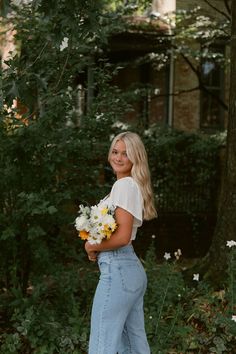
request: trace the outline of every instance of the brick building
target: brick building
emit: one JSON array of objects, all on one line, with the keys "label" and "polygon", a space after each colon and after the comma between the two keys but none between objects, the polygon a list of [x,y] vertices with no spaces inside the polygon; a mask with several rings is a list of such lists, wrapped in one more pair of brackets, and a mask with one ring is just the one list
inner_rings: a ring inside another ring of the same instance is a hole
[{"label": "brick building", "polygon": [[[209,22],[209,35],[211,35],[214,28],[210,22],[216,20],[222,23],[227,20],[228,10],[225,6],[225,2],[221,0],[214,1],[214,5],[210,6],[205,0],[190,1],[186,0],[154,0],[151,7],[144,15],[134,17],[130,19],[131,26],[126,32],[115,35],[111,38],[108,54],[112,62],[124,62],[129,63],[114,79],[114,83],[124,90],[135,85],[143,90],[142,98],[135,104],[135,111],[126,116],[127,121],[142,120],[143,125],[147,127],[154,123],[164,126],[168,126],[187,131],[197,131],[201,130],[212,132],[225,129],[227,116],[228,66],[218,64],[212,53],[212,58],[202,59],[190,57],[181,54],[177,56],[171,48],[180,42],[173,42],[173,36],[180,36],[181,32],[177,19],[181,10],[193,10],[199,7],[197,15],[200,21],[205,21],[204,30],[207,35],[207,22]],[[210,47],[206,49],[207,36],[204,40],[204,33],[203,38],[189,42],[195,52],[207,50],[218,53],[223,57],[227,54],[227,36],[218,36],[217,40],[211,43]],[[144,57],[151,59],[144,62],[139,58]],[[209,15],[210,20],[206,19]]]}]

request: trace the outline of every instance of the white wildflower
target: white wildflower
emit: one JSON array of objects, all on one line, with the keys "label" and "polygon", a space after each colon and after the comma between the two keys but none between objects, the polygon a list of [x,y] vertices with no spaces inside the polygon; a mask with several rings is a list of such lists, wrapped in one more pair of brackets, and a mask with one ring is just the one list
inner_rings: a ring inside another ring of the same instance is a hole
[{"label": "white wildflower", "polygon": [[174,251],[175,258],[178,260],[182,254],[181,249],[178,249],[175,253]]},{"label": "white wildflower", "polygon": [[104,119],[104,113],[98,114],[98,112],[95,116],[96,121],[100,121]]},{"label": "white wildflower", "polygon": [[232,240],[228,241],[227,242],[227,247],[232,248],[230,247],[236,246],[236,241]]},{"label": "white wildflower", "polygon": [[90,244],[100,244],[102,241],[102,237],[98,237],[96,233],[96,237],[95,235],[91,235],[91,231],[90,231],[88,239],[87,239]]},{"label": "white wildflower", "polygon": [[198,274],[193,274],[193,280],[195,281],[199,281],[199,274],[197,273]]},{"label": "white wildflower", "polygon": [[170,259],[171,257],[170,253],[165,252],[164,257],[166,260]]},{"label": "white wildflower", "polygon": [[88,232],[90,227],[88,218],[84,215],[82,215],[78,216],[75,220],[75,227],[77,231],[84,230]]},{"label": "white wildflower", "polygon": [[147,129],[144,131],[144,135],[148,137],[151,137],[152,136],[152,132],[151,129]]},{"label": "white wildflower", "polygon": [[236,322],[236,315],[232,315],[232,321]]},{"label": "white wildflower", "polygon": [[117,122],[113,123],[112,127],[114,128],[118,128],[122,130],[126,130],[129,129],[129,125],[124,123],[120,121],[115,121]]},{"label": "white wildflower", "polygon": [[69,41],[68,37],[64,37],[60,46],[60,51],[62,51],[66,48],[68,47],[68,41]]}]

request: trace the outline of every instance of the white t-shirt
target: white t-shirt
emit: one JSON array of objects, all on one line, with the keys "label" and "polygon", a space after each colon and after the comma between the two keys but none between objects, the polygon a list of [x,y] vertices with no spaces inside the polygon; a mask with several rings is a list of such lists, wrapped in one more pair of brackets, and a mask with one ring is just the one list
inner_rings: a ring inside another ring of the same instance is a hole
[{"label": "white t-shirt", "polygon": [[140,189],[138,185],[135,180],[131,177],[126,177],[119,179],[114,183],[110,193],[108,196],[101,200],[99,204],[105,204],[109,206],[121,207],[123,209],[127,211],[134,216],[133,226],[132,229],[131,240],[134,240],[136,238],[137,228],[141,226],[143,221],[143,200]]}]

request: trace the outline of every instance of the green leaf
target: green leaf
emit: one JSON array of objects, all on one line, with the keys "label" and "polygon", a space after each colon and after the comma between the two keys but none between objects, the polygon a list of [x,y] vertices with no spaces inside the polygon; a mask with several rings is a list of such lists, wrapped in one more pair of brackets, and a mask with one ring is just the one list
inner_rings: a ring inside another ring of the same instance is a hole
[{"label": "green leaf", "polygon": [[57,212],[58,211],[56,207],[54,206],[49,206],[48,209],[47,208],[49,214],[51,215]]},{"label": "green leaf", "polygon": [[1,236],[1,240],[13,239],[15,236],[15,232],[14,228],[10,227],[9,227],[3,231]]},{"label": "green leaf", "polygon": [[34,239],[41,236],[44,236],[46,233],[41,227],[37,225],[37,226],[30,227],[28,230],[28,238],[30,239]]}]

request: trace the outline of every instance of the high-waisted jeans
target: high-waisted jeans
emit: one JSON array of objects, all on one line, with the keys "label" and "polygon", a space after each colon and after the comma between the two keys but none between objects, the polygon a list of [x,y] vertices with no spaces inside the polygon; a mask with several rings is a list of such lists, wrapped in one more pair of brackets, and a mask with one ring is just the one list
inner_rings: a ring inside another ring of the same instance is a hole
[{"label": "high-waisted jeans", "polygon": [[100,271],[100,279],[95,294],[93,302],[91,321],[91,330],[89,344],[89,354],[128,354],[150,354],[150,351],[146,336],[144,325],[143,298],[147,284],[146,274],[140,261],[134,252],[132,245],[129,245],[116,250],[101,252],[98,257],[98,263]]}]

